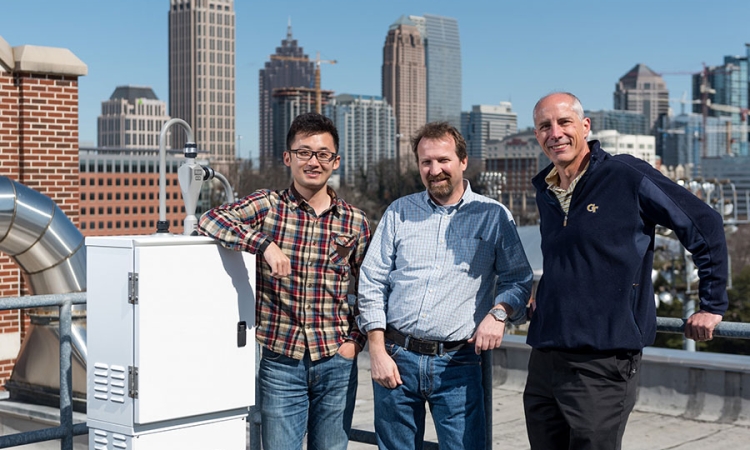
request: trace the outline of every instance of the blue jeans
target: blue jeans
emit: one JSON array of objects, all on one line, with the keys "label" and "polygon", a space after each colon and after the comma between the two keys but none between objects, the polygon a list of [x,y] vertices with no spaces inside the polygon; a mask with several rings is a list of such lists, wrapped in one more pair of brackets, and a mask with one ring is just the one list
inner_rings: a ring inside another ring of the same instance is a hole
[{"label": "blue jeans", "polygon": [[426,410],[425,403],[429,404],[437,434],[440,448],[450,450],[456,449],[485,450],[485,423],[482,378],[480,362],[480,356],[474,353],[474,347],[468,345],[458,351],[432,356],[411,352],[386,339],[386,348],[398,367],[403,384],[395,389],[388,389],[373,382],[375,409],[375,428],[379,448],[392,450],[421,449],[424,439]]},{"label": "blue jeans", "polygon": [[356,358],[352,360],[336,355],[312,362],[307,352],[302,360],[296,360],[263,348],[259,371],[259,380],[261,393],[262,441],[264,450],[302,450],[304,437],[307,431],[307,450],[343,450],[347,448],[348,436],[351,426],[357,387],[357,369]]}]

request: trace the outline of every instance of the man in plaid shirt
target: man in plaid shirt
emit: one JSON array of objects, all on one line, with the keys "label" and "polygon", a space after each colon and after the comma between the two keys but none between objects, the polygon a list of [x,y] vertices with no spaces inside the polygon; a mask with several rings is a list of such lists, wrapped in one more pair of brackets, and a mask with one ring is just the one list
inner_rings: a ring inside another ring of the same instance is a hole
[{"label": "man in plaid shirt", "polygon": [[358,331],[354,318],[354,306],[349,304],[347,294],[350,284],[354,287],[370,236],[370,229],[364,213],[338,197],[326,183],[340,164],[338,132],[331,120],[319,114],[307,112],[294,120],[287,135],[287,150],[283,155],[284,164],[291,169],[292,186],[281,191],[259,190],[236,202],[209,210],[201,217],[198,227],[200,233],[217,239],[223,247],[258,255],[257,273],[256,338],[262,347],[262,356],[259,372],[263,446],[265,450],[301,449],[306,431],[308,449],[346,449],[351,424],[357,385],[356,357],[365,344],[366,336]]}]

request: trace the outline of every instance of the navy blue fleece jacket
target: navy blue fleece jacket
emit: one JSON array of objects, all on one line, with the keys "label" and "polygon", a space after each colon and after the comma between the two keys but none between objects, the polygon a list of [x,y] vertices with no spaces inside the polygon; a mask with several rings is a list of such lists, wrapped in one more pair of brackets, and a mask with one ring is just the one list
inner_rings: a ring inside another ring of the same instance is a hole
[{"label": "navy blue fleece jacket", "polygon": [[653,343],[656,332],[656,313],[651,276],[653,261],[655,226],[659,224],[673,230],[686,249],[691,252],[699,272],[700,310],[723,315],[728,305],[726,290],[728,265],[727,251],[722,219],[719,214],[686,189],[667,178],[644,161],[629,155],[612,156],[601,149],[598,141],[590,141],[590,166],[574,189],[567,219],[558,201],[544,180],[553,165],[549,166],[531,180],[537,191],[536,199],[540,214],[540,228],[542,239],[543,273],[536,295],[536,308],[530,324],[527,341],[533,348],[587,351],[639,350]]}]

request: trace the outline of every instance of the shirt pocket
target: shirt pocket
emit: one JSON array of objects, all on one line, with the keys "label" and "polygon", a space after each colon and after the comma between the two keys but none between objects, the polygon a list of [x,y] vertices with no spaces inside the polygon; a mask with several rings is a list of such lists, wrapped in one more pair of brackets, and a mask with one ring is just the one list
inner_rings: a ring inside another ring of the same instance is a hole
[{"label": "shirt pocket", "polygon": [[468,272],[492,263],[494,259],[494,249],[491,243],[480,238],[461,238],[456,246],[455,259],[456,266],[463,272]]},{"label": "shirt pocket", "polygon": [[350,256],[357,240],[357,236],[352,234],[332,234],[329,245],[329,259],[333,264],[338,266],[343,265],[348,265]]}]

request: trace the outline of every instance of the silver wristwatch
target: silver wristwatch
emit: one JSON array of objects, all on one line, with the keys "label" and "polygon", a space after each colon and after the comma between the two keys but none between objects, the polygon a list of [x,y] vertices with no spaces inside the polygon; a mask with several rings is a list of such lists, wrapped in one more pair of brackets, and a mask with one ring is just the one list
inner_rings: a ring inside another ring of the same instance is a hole
[{"label": "silver wristwatch", "polygon": [[490,310],[488,314],[494,317],[497,321],[502,322],[506,322],[508,315],[504,309],[500,308],[494,308]]}]

